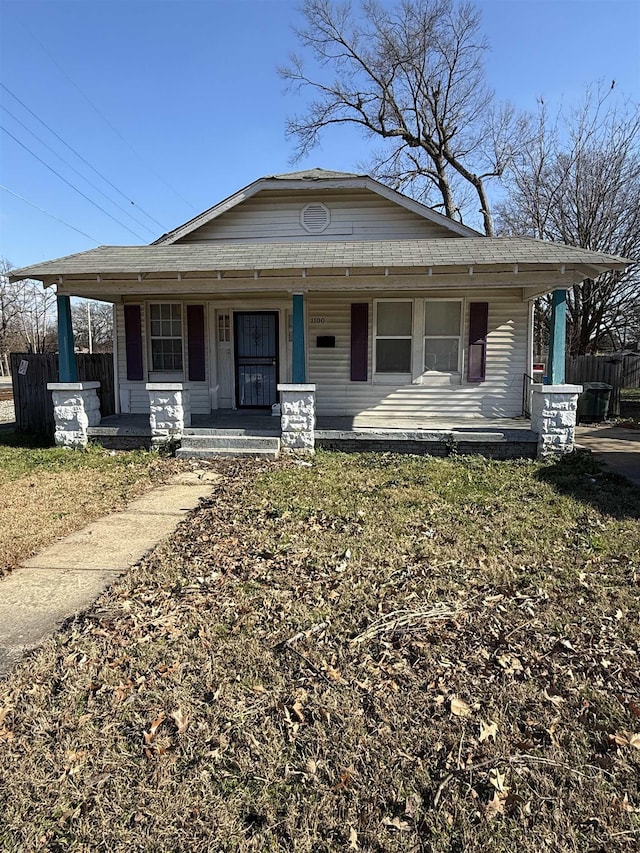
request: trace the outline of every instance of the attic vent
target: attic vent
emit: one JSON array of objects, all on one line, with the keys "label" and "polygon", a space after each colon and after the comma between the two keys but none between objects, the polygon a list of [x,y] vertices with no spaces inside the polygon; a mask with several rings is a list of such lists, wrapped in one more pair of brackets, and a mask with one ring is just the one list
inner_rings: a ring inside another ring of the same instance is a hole
[{"label": "attic vent", "polygon": [[326,205],[322,203],[311,203],[304,207],[301,213],[301,225],[310,233],[321,233],[330,225],[330,212]]}]

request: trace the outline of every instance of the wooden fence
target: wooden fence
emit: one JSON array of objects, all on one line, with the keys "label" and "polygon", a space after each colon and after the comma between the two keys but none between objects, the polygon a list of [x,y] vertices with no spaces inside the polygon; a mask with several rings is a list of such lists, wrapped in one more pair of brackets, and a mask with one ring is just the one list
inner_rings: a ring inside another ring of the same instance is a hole
[{"label": "wooden fence", "polygon": [[[11,353],[10,358],[16,425],[18,429],[32,432],[53,434],[54,428],[53,406],[51,392],[47,390],[47,383],[58,381],[58,356],[54,353],[39,354],[27,353]],[[99,393],[101,413],[104,416],[115,413],[114,390],[113,357],[111,353],[101,354],[77,354],[78,381],[100,381]],[[20,373],[20,367],[22,362],[26,362],[26,372]]]},{"label": "wooden fence", "polygon": [[623,358],[623,388],[640,388],[640,355],[634,355],[628,355]]},{"label": "wooden fence", "polygon": [[566,358],[566,382],[572,384],[583,384],[587,382],[603,382],[609,384],[613,387],[608,414],[613,417],[620,417],[620,392],[622,388],[640,387],[640,355],[619,356],[615,355],[585,355]]}]

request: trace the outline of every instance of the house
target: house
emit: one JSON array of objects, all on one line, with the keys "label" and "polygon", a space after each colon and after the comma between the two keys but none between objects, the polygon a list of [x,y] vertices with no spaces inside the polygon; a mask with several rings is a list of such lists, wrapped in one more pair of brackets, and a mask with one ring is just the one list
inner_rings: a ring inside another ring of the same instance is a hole
[{"label": "house", "polygon": [[[431,423],[480,424],[521,417],[532,374],[532,308],[535,297],[552,291],[554,308],[549,375],[541,411],[548,411],[554,387],[557,413],[575,404],[576,388],[564,385],[565,294],[569,286],[609,269],[624,269],[626,260],[573,247],[525,238],[489,238],[364,175],[315,169],[260,178],[147,246],[107,246],[13,271],[12,279],[29,277],[57,287],[59,314],[60,387],[52,388],[60,412],[95,394],[95,388],[70,388],[75,381],[69,296],[80,296],[113,302],[115,321],[114,355],[117,404],[121,415],[148,415],[154,435],[183,434],[192,421],[226,411],[268,411],[282,399],[283,438],[287,444],[312,447],[315,419],[343,418],[353,426],[412,424],[426,430]],[[572,447],[573,429],[554,414],[552,428],[564,438],[550,440],[550,446]],[[67,425],[66,432],[83,441],[96,420],[95,403],[90,403],[87,423]],[[57,440],[65,443],[65,417],[60,418]]]}]

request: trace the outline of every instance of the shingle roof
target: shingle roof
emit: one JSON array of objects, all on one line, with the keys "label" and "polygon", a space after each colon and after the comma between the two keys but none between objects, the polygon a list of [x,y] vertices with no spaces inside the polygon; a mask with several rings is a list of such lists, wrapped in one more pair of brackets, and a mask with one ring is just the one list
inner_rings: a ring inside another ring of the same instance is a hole
[{"label": "shingle roof", "polygon": [[348,178],[365,177],[365,173],[349,173],[324,169],[318,167],[289,173],[284,173],[265,176],[265,179],[298,180],[311,180]]},{"label": "shingle roof", "polygon": [[214,243],[138,246],[106,246],[15,270],[11,274],[11,280],[30,277],[39,278],[68,275],[126,274],[304,269],[341,270],[348,267],[381,268],[514,265],[519,264],[546,267],[561,265],[586,265],[601,269],[623,268],[631,262],[623,258],[561,244],[516,237],[471,237],[463,239],[445,238],[392,241],[301,242],[279,243]]}]

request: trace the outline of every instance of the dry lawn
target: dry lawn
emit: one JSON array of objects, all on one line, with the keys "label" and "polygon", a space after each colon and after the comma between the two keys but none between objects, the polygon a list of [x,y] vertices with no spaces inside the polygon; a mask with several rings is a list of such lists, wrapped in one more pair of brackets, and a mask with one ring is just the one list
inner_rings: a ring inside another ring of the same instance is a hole
[{"label": "dry lawn", "polygon": [[19,563],[59,537],[65,535],[110,512],[122,509],[127,502],[166,480],[176,467],[175,461],[148,452],[112,453],[94,445],[83,453],[49,447],[29,446],[28,439],[3,432],[0,436],[0,577]]},{"label": "dry lawn", "polygon": [[69,626],[17,669],[5,684],[0,710],[0,848],[11,851],[404,851],[637,851],[640,838],[640,679],[639,668],[640,493],[581,456],[553,465],[371,455],[319,454],[313,464],[233,462],[217,466],[227,475],[212,498],[165,543],[100,599],[94,611]]}]

